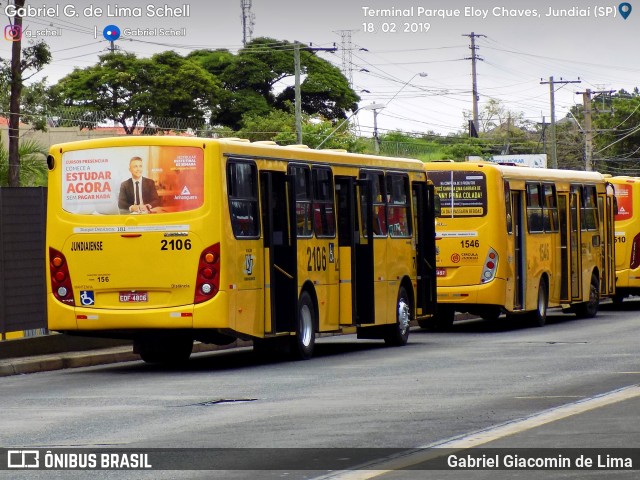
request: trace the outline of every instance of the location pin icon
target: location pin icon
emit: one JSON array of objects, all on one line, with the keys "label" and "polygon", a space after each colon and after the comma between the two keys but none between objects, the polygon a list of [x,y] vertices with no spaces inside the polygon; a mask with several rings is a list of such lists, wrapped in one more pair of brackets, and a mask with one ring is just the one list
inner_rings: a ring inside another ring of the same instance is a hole
[{"label": "location pin icon", "polygon": [[632,10],[632,7],[630,3],[624,2],[619,4],[618,8],[619,12],[623,18],[624,19],[626,20],[629,16]]}]

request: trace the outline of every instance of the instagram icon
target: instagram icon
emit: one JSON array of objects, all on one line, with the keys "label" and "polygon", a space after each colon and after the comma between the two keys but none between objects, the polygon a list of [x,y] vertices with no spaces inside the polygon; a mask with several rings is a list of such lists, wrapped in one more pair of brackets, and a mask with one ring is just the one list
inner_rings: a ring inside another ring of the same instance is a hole
[{"label": "instagram icon", "polygon": [[22,36],[22,27],[19,25],[6,25],[4,31],[4,36],[5,40],[15,42],[20,40]]}]

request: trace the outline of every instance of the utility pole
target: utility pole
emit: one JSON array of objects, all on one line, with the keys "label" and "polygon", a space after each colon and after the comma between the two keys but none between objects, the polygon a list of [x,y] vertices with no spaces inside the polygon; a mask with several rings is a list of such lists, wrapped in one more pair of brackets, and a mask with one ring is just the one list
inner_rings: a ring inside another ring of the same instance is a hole
[{"label": "utility pole", "polygon": [[592,171],[593,169],[592,159],[593,155],[593,135],[592,122],[591,99],[591,89],[587,89],[583,94],[584,120],[585,138],[585,171]]},{"label": "utility pole", "polygon": [[576,92],[583,96],[584,131],[585,139],[585,171],[593,171],[593,138],[595,130],[592,129],[592,123],[591,94],[609,94],[614,93],[614,90],[608,91],[598,91],[592,92],[589,88],[584,92]]},{"label": "utility pole", "polygon": [[301,68],[300,55],[300,42],[294,42],[294,60],[295,82],[295,93],[294,101],[297,144],[302,144],[302,126],[301,103],[301,96],[300,73]]},{"label": "utility pole", "polygon": [[581,79],[571,81],[562,79],[555,81],[552,75],[547,82],[541,80],[540,84],[549,84],[550,88],[550,100],[551,118],[550,122],[551,130],[551,168],[558,168],[557,155],[556,127],[555,118],[555,100],[554,96],[555,92],[555,84],[581,83]]},{"label": "utility pole", "polygon": [[[8,130],[8,185],[12,187],[18,187],[20,184],[20,163],[19,146],[20,104],[23,82],[21,64],[21,55],[22,51],[21,47],[22,17],[16,14],[12,27],[12,32],[20,32],[16,39],[12,43],[11,73],[10,98]],[[23,8],[26,0],[17,0],[14,2],[17,9]]]},{"label": "utility pole", "polygon": [[477,86],[476,60],[484,61],[476,52],[478,48],[475,44],[475,37],[486,37],[486,35],[472,33],[470,34],[464,34],[461,36],[468,36],[471,40],[470,50],[472,51],[471,57],[464,58],[472,61],[472,85],[473,107],[473,122],[476,132],[479,132],[478,109],[478,102],[479,98]]},{"label": "utility pole", "polygon": [[295,97],[294,102],[295,111],[296,131],[297,143],[302,145],[302,119],[300,75],[301,69],[300,50],[310,51],[311,52],[322,51],[335,52],[337,49],[334,42],[333,47],[326,48],[318,47],[312,47],[311,44],[307,47],[301,47],[300,42],[294,41],[294,66],[295,82],[294,93]]}]

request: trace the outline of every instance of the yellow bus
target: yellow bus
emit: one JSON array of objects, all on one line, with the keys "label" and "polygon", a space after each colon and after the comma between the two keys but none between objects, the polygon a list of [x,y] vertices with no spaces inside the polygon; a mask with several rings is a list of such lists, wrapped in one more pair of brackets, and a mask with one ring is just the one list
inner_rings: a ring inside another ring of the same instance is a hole
[{"label": "yellow bus", "polygon": [[616,292],[612,299],[616,303],[621,303],[626,296],[640,294],[640,224],[637,219],[640,212],[640,178],[627,176],[617,176],[608,178],[614,188],[617,205],[617,210],[615,216],[615,244],[616,266]]},{"label": "yellow bus", "polygon": [[[548,307],[560,307],[582,317],[596,316],[600,296],[614,294],[613,207],[613,194],[602,175],[598,173],[499,165],[486,162],[431,162],[426,164],[429,180],[433,182],[441,203],[441,212],[436,225],[438,314],[435,324],[446,327],[452,324],[455,311],[475,314],[487,319],[496,319],[502,314],[522,314],[536,325],[544,326]],[[420,326],[427,326],[430,322],[422,321]]]},{"label": "yellow bus", "polygon": [[226,345],[237,339],[253,340],[256,351],[287,350],[297,358],[308,359],[313,353],[316,333],[357,333],[359,338],[384,339],[388,344],[403,345],[408,340],[410,321],[431,316],[435,306],[435,230],[433,185],[428,183],[422,162],[292,146],[232,139],[133,136],[82,141],[51,146],[48,162],[47,271],[49,329],[74,334],[134,339],[134,350],[148,363],[188,360],[194,341]]}]

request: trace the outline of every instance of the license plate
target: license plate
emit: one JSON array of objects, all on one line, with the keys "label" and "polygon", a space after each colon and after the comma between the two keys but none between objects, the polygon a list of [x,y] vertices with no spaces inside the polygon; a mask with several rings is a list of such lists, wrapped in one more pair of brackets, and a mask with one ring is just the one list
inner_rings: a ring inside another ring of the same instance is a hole
[{"label": "license plate", "polygon": [[148,302],[148,292],[119,292],[119,298],[120,302],[129,303],[144,302]]},{"label": "license plate", "polygon": [[436,268],[436,276],[439,277],[445,277],[446,275],[446,269],[444,268]]}]

